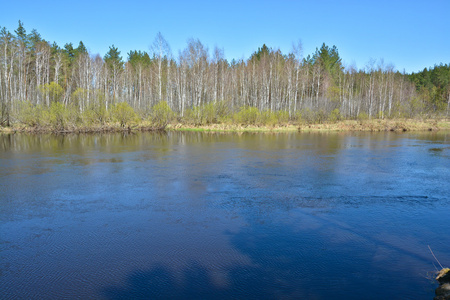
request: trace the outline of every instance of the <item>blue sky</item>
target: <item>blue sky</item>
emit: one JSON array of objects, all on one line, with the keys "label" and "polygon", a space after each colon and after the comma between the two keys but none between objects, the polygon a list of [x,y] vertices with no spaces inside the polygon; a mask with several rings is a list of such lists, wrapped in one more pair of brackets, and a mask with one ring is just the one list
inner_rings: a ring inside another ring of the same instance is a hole
[{"label": "blue sky", "polygon": [[302,41],[304,56],[312,53],[325,42],[329,46],[336,45],[345,64],[355,64],[359,70],[364,68],[371,59],[382,60],[386,63],[392,63],[398,71],[415,72],[440,63],[450,63],[450,0],[397,1],[393,0],[361,1],[233,1],[117,1],[29,1],[4,1],[0,6],[0,25],[13,32],[17,27],[19,18],[29,33],[34,28],[49,42],[55,41],[61,46],[70,41],[76,46],[81,39],[92,54],[104,55],[113,43],[118,48],[125,59],[130,50],[148,51],[157,33],[161,32],[170,45],[173,54],[177,57],[180,50],[186,47],[188,38],[197,38],[212,51],[215,46],[223,48],[227,59],[246,59],[264,43],[273,48],[280,48],[283,53],[291,52],[293,42]]}]

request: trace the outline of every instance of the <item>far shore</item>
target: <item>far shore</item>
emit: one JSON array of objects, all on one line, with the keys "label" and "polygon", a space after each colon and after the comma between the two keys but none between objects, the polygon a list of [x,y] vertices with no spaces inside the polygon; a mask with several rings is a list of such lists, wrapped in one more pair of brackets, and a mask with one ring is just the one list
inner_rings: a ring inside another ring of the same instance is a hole
[{"label": "far shore", "polygon": [[154,131],[186,131],[209,132],[300,132],[331,131],[350,132],[354,131],[365,132],[375,132],[390,131],[397,132],[420,131],[431,131],[450,130],[450,119],[429,119],[425,120],[405,119],[395,119],[389,120],[376,119],[372,120],[347,120],[330,123],[310,124],[279,124],[271,126],[265,125],[255,125],[229,124],[225,123],[221,124],[197,125],[177,123],[172,123],[165,126],[151,126],[151,124],[131,124],[124,127],[115,124],[93,127],[70,127],[62,129],[56,129],[48,127],[40,127],[40,128],[20,126],[4,127],[0,127],[0,133],[56,133],[60,134],[71,133],[96,133],[119,132]]},{"label": "far shore", "polygon": [[389,131],[403,132],[406,131],[427,131],[450,130],[450,120],[411,120],[413,119],[383,120],[367,120],[363,121],[349,120],[341,121],[333,123],[309,124],[292,124],[269,126],[246,125],[232,124],[215,124],[198,126],[181,124],[171,125],[167,126],[168,129],[182,131],[221,131],[254,132],[293,132],[298,131],[302,132],[315,131],[366,131],[370,132]]}]

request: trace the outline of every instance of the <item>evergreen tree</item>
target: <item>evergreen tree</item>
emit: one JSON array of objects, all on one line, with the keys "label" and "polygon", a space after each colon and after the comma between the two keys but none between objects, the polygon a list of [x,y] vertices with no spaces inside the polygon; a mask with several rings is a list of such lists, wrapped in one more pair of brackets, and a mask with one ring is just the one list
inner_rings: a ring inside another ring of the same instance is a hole
[{"label": "evergreen tree", "polygon": [[320,49],[316,48],[316,52],[313,56],[314,63],[318,63],[325,70],[334,77],[343,70],[342,61],[340,57],[336,46],[334,44],[332,48],[329,48],[324,42]]},{"label": "evergreen tree", "polygon": [[64,52],[69,61],[69,63],[72,63],[75,58],[76,52],[77,51],[73,48],[73,44],[71,43],[66,43],[64,46]]},{"label": "evergreen tree", "polygon": [[257,59],[255,60],[260,61],[262,57],[268,57],[272,49],[266,46],[266,44],[263,44],[263,46],[258,48],[258,50],[251,55],[250,60]]},{"label": "evergreen tree", "polygon": [[83,54],[87,54],[88,52],[83,42],[81,41],[80,41],[78,46],[75,50],[76,55]]},{"label": "evergreen tree", "polygon": [[52,54],[56,54],[57,52],[61,50],[61,49],[56,42],[53,42],[52,47],[51,45],[52,50]]},{"label": "evergreen tree", "polygon": [[121,52],[118,49],[118,48],[113,45],[109,47],[109,49],[108,53],[104,56],[104,59],[105,63],[109,70],[109,78],[110,90],[112,90],[112,101],[114,102],[116,98],[116,92],[118,88],[117,83],[118,85],[119,75],[120,73],[123,69],[123,64],[122,58],[120,55]]},{"label": "evergreen tree", "polygon": [[128,54],[128,62],[134,67],[136,67],[136,65],[142,64],[142,66],[149,66],[151,62],[150,56],[144,51],[140,51],[133,50],[135,51],[130,51]]},{"label": "evergreen tree", "polygon": [[26,44],[28,39],[27,38],[26,30],[25,29],[22,22],[19,19],[18,23],[19,23],[18,27],[15,31],[16,34],[18,38],[22,43]]},{"label": "evergreen tree", "polygon": [[409,75],[409,79],[415,84],[416,90],[421,96],[421,97],[428,105],[429,109],[435,112],[443,110],[450,105],[450,66],[446,64],[442,64],[436,65],[432,68],[428,69],[425,67],[423,71]]},{"label": "evergreen tree", "polygon": [[109,47],[109,50],[105,56],[104,55],[104,60],[107,65],[110,69],[122,69],[123,67],[123,63],[122,58],[120,55],[121,52],[118,49],[118,48],[113,45]]},{"label": "evergreen tree", "polygon": [[36,47],[37,44],[41,42],[45,42],[42,38],[40,34],[38,33],[36,29],[33,29],[29,35],[28,36],[28,40],[30,44],[31,49],[34,51],[35,51]]}]

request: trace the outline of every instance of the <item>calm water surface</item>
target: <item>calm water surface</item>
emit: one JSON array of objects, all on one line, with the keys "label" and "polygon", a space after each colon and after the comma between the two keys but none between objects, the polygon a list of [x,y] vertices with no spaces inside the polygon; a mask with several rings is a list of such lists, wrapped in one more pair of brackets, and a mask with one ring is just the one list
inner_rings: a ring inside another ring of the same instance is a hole
[{"label": "calm water surface", "polygon": [[366,134],[359,133],[225,134],[171,133],[164,134],[142,133],[130,135],[0,135],[0,299],[68,299],[188,298],[205,299],[228,298],[251,299],[432,299],[436,286],[429,274],[436,264],[427,247],[431,247],[442,264],[450,266],[450,133],[397,134],[393,133]]}]

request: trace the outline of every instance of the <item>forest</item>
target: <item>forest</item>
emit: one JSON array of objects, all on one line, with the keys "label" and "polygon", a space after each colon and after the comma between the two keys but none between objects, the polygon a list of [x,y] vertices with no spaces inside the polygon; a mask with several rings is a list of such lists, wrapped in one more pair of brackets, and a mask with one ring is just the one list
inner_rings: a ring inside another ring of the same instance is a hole
[{"label": "forest", "polygon": [[147,122],[155,127],[163,127],[168,123],[174,121],[184,124],[202,125],[218,123],[265,124],[276,124],[301,122],[316,123],[349,120],[448,117],[450,102],[450,64],[439,64],[416,73],[408,74],[402,73],[382,60],[371,60],[362,70],[343,63],[336,46],[322,45],[313,53],[303,57],[301,42],[294,44],[291,53],[284,54],[278,49],[262,45],[247,60],[225,60],[224,50],[216,47],[211,51],[197,39],[189,39],[185,48],[174,56],[168,43],[161,34],[157,34],[148,52],[137,50],[129,51],[125,58],[114,44],[104,56],[89,53],[86,46],[80,41],[77,46],[69,42],[62,47],[46,41],[34,28],[29,34],[20,20],[18,26],[12,33],[6,28],[0,26],[0,127],[15,126],[65,128],[102,126],[113,123],[123,127],[132,123]]}]

